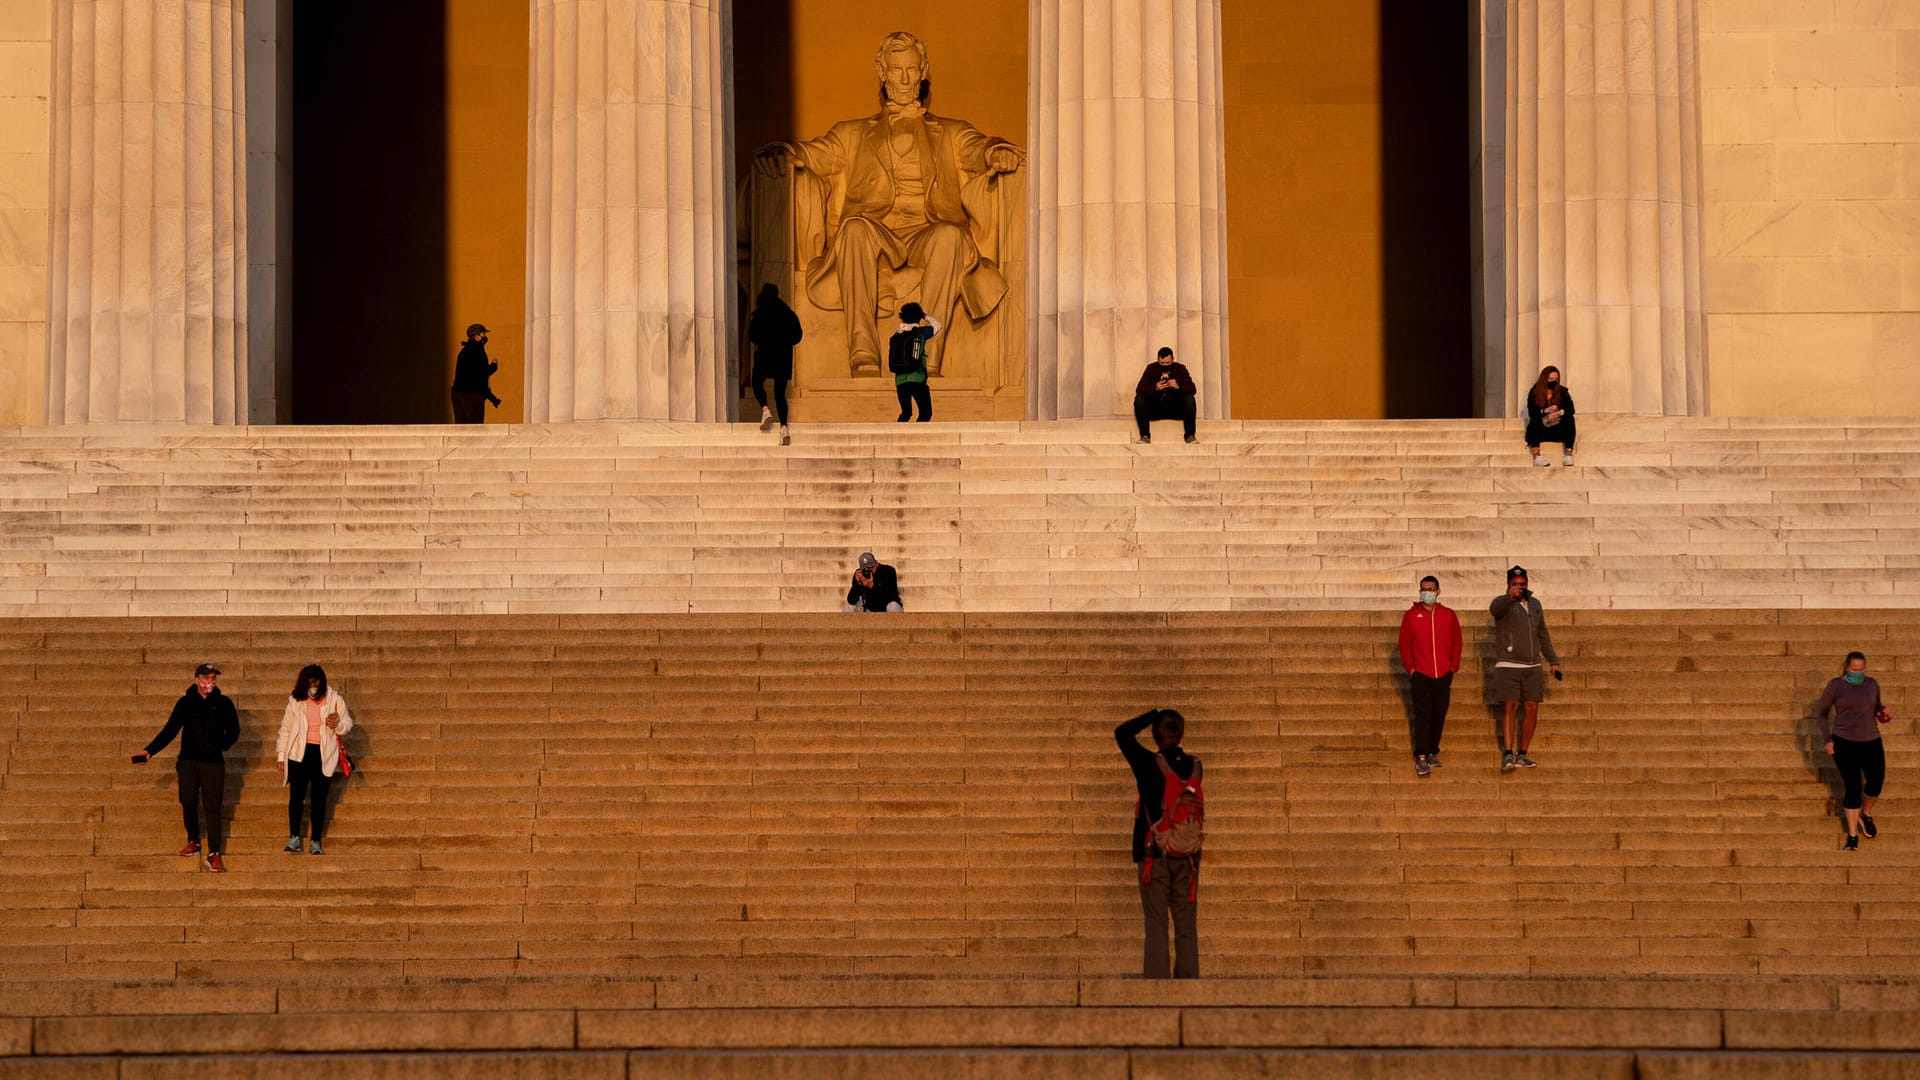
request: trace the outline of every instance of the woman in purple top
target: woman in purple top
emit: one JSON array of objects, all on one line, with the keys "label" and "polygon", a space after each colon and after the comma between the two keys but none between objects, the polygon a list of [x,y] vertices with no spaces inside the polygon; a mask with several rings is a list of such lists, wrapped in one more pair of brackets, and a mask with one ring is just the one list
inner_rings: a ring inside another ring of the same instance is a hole
[{"label": "woman in purple top", "polygon": [[1847,655],[1842,675],[1829,681],[1818,704],[1817,715],[1826,750],[1833,758],[1844,783],[1844,807],[1847,826],[1846,850],[1857,850],[1860,833],[1872,840],[1878,833],[1870,813],[1882,789],[1885,773],[1885,756],[1878,727],[1891,719],[1882,703],[1877,681],[1865,675],[1866,657],[1856,650]]}]

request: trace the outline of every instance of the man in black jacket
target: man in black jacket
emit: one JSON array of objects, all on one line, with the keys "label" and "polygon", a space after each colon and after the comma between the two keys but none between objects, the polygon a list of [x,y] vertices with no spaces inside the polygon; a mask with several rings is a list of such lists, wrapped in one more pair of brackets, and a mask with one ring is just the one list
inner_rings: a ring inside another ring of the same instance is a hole
[{"label": "man in black jacket", "polygon": [[[1147,834],[1164,814],[1167,776],[1161,769],[1161,760],[1181,781],[1198,781],[1199,763],[1179,746],[1184,733],[1184,718],[1178,711],[1153,709],[1116,727],[1115,738],[1135,777],[1139,801],[1133,827],[1132,858],[1140,867],[1140,887],[1145,923],[1143,973],[1146,978],[1166,978],[1170,975],[1167,924],[1171,911],[1177,959],[1170,973],[1177,978],[1198,978],[1199,970],[1197,935],[1197,882],[1200,854],[1170,855],[1157,849]],[[1138,735],[1150,727],[1157,750],[1149,750],[1138,742]]]},{"label": "man in black jacket", "polygon": [[804,336],[801,325],[793,310],[780,299],[778,286],[768,281],[762,286],[756,307],[750,319],[747,335],[753,347],[751,371],[751,390],[761,409],[760,429],[765,433],[774,423],[775,411],[769,407],[765,382],[772,379],[782,446],[789,445],[787,386],[792,377],[794,349]]},{"label": "man in black jacket", "polygon": [[1141,444],[1151,443],[1149,423],[1154,420],[1178,420],[1182,421],[1185,443],[1196,443],[1197,387],[1185,365],[1178,363],[1171,348],[1162,346],[1159,350],[1155,361],[1147,365],[1136,386],[1134,413]]},{"label": "man in black jacket", "polygon": [[496,409],[502,401],[490,391],[490,376],[497,371],[498,364],[489,361],[485,351],[489,331],[483,324],[475,323],[468,326],[466,340],[462,342],[456,364],[455,377],[450,391],[455,424],[480,424],[484,422],[483,403],[490,402]]},{"label": "man in black jacket", "polygon": [[199,810],[205,810],[208,870],[217,873],[226,872],[222,860],[222,813],[224,789],[224,752],[232,747],[239,737],[237,710],[215,685],[221,671],[212,664],[202,664],[196,669],[194,682],[175,704],[164,728],[131,761],[141,766],[179,735],[181,742],[176,764],[178,787],[188,842],[178,853],[182,856],[194,856],[201,852]]},{"label": "man in black jacket", "polygon": [[880,563],[872,552],[864,552],[859,556],[857,569],[853,576],[850,589],[843,607],[843,612],[896,613],[904,610],[898,586],[895,568],[888,564]]}]

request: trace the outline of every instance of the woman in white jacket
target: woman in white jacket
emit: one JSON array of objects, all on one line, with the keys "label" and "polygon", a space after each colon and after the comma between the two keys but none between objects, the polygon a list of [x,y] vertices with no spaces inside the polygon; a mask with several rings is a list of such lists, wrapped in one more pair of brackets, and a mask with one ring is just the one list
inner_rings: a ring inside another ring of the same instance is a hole
[{"label": "woman in white jacket", "polygon": [[341,750],[339,738],[354,726],[344,698],[328,686],[324,670],[317,663],[301,668],[283,716],[276,747],[277,764],[290,791],[288,816],[291,836],[283,851],[298,854],[301,846],[302,803],[310,796],[311,840],[309,851],[311,855],[321,855],[330,783],[339,765]]}]

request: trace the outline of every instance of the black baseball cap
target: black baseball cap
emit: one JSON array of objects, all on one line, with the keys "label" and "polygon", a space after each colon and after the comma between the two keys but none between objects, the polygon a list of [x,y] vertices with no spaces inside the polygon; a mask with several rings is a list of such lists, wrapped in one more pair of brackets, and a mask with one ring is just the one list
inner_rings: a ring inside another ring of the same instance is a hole
[{"label": "black baseball cap", "polygon": [[486,334],[491,332],[482,324],[476,323],[468,326],[466,333],[470,337],[476,334]]},{"label": "black baseball cap", "polygon": [[217,675],[221,674],[220,669],[209,663],[202,663],[196,669],[194,673],[196,677],[207,675]]},{"label": "black baseball cap", "polygon": [[1525,579],[1529,577],[1528,573],[1524,567],[1516,564],[1507,571],[1506,578],[1509,583],[1516,578],[1520,578]]}]

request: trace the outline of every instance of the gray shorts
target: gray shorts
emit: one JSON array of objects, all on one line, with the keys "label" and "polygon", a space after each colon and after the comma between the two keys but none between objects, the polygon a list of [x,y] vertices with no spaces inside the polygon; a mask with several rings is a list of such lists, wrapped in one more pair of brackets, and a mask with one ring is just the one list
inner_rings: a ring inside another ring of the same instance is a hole
[{"label": "gray shorts", "polygon": [[1526,667],[1496,667],[1492,669],[1487,685],[1489,700],[1496,703],[1512,701],[1539,702],[1543,700],[1545,688],[1545,666]]}]

